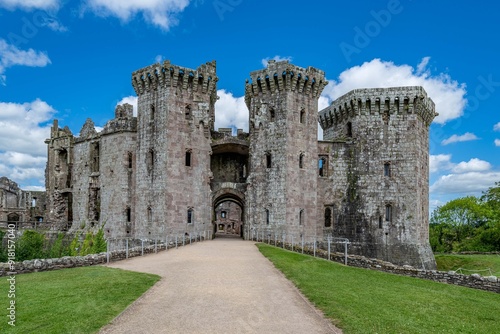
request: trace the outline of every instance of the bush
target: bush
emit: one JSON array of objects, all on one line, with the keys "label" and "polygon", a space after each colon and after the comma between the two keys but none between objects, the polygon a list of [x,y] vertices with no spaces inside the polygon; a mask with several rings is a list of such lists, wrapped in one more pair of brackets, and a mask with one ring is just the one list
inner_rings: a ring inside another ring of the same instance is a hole
[{"label": "bush", "polygon": [[35,259],[45,258],[47,254],[44,249],[45,235],[31,230],[26,230],[19,239],[16,244],[16,261],[21,261]]}]

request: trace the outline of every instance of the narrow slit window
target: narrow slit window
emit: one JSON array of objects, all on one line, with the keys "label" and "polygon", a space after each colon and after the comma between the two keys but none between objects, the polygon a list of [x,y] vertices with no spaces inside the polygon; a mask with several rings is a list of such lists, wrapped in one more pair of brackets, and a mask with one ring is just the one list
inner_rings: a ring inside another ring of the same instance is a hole
[{"label": "narrow slit window", "polygon": [[387,177],[391,177],[391,164],[387,162],[385,163],[384,164],[384,176]]},{"label": "narrow slit window", "polygon": [[266,225],[269,225],[270,223],[270,213],[269,209],[265,209],[265,219]]},{"label": "narrow slit window", "polygon": [[132,208],[128,207],[126,209],[126,218],[127,222],[131,222],[131,209]]},{"label": "narrow slit window", "polygon": [[191,166],[192,160],[192,155],[191,151],[186,151],[185,158],[185,166]]},{"label": "narrow slit window", "polygon": [[156,105],[152,104],[150,106],[150,121],[154,121],[155,117],[155,106]]},{"label": "narrow slit window", "polygon": [[270,109],[269,116],[270,114],[270,121],[273,122],[275,121],[275,113],[274,109]]},{"label": "narrow slit window", "polygon": [[320,157],[318,161],[318,173],[320,177],[324,177],[327,176],[327,158],[325,157]]},{"label": "narrow slit window", "polygon": [[187,222],[188,224],[192,224],[193,222],[193,218],[194,214],[193,209],[188,209],[187,214]]},{"label": "narrow slit window", "polygon": [[299,214],[299,225],[303,225],[304,221],[304,209],[300,209]]},{"label": "narrow slit window", "polygon": [[353,123],[349,122],[347,124],[347,137],[351,137],[353,136],[352,129],[352,124]]},{"label": "narrow slit window", "polygon": [[133,156],[131,152],[129,152],[128,155],[128,167],[130,170],[133,166]]},{"label": "narrow slit window", "polygon": [[272,157],[270,153],[267,153],[266,156],[266,168],[271,168],[272,166]]},{"label": "narrow slit window", "polygon": [[382,216],[379,216],[378,226],[380,230],[381,229],[383,228],[383,220]]},{"label": "narrow slit window", "polygon": [[302,170],[303,166],[304,154],[300,154],[299,159],[299,168],[301,168]]},{"label": "narrow slit window", "polygon": [[392,210],[392,206],[389,204],[388,203],[385,207],[385,221],[390,222],[392,221],[392,217],[393,213]]},{"label": "narrow slit window", "polygon": [[303,123],[301,124],[305,123],[305,111],[303,108],[300,113],[300,123]]},{"label": "narrow slit window", "polygon": [[331,208],[325,208],[324,219],[324,226],[327,227],[331,227],[331,221],[332,213]]},{"label": "narrow slit window", "polygon": [[188,104],[188,106],[186,106],[185,111],[185,118],[186,120],[190,120],[192,117],[191,108]]}]

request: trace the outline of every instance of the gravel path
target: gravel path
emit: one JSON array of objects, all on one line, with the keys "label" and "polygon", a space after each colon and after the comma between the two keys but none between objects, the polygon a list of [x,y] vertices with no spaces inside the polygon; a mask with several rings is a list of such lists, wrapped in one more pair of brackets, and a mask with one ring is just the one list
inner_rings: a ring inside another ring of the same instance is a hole
[{"label": "gravel path", "polygon": [[341,333],[312,306],[302,295],[258,250],[254,242],[225,238],[218,238],[212,241],[197,243],[159,253],[112,263],[110,267],[157,274],[163,277],[160,281],[109,324],[101,329],[100,333],[231,333],[285,333],[290,334]]}]

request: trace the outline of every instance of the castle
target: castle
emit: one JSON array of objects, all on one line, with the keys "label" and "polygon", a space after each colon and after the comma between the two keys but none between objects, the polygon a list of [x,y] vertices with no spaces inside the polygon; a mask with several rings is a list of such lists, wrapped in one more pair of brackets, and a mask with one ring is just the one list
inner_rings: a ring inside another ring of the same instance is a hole
[{"label": "castle", "polygon": [[[249,133],[238,130],[234,136],[231,129],[214,129],[217,78],[215,61],[204,64],[195,69],[178,66],[167,61],[140,69],[132,74],[132,84],[138,97],[137,117],[133,117],[133,106],[126,104],[116,107],[115,118],[107,123],[102,131],[97,132],[92,121],[88,118],[77,137],[67,128],[61,129],[55,119],[48,143],[48,159],[46,173],[46,221],[62,225],[72,222],[72,229],[78,229],[81,224],[103,224],[107,238],[155,238],[170,233],[192,234],[208,231],[237,234],[247,239],[260,235],[266,237],[285,234],[299,240],[324,240],[328,236],[347,238],[351,241],[349,252],[426,269],[435,269],[435,262],[428,240],[428,167],[429,126],[436,114],[434,104],[422,87],[400,87],[380,89],[356,89],[335,100],[328,108],[318,112],[318,99],[327,82],[323,71],[312,67],[302,68],[285,61],[269,61],[267,68],[252,72],[245,85],[245,101],[249,111]],[[317,141],[318,120],[324,131],[324,140]]]}]

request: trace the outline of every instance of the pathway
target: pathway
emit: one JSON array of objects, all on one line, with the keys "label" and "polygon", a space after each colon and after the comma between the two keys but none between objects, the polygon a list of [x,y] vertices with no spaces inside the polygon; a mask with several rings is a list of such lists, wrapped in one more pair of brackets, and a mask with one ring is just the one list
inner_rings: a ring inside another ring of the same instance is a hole
[{"label": "pathway", "polygon": [[286,334],[341,333],[312,306],[301,294],[258,250],[254,242],[244,241],[238,238],[216,238],[215,240],[198,243],[145,256],[112,263],[110,267],[157,274],[163,277],[160,281],[108,325],[101,329],[100,333],[135,333],[231,333],[260,333]]}]

